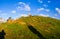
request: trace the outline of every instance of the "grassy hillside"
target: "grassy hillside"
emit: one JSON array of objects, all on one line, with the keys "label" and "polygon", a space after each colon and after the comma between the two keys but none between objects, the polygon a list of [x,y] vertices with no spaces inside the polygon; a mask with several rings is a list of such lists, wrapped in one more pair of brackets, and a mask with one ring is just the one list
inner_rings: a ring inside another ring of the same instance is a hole
[{"label": "grassy hillside", "polygon": [[28,24],[32,25],[32,27],[33,27],[38,31],[47,39],[60,39],[60,20],[54,19],[49,17],[35,16],[30,16],[26,17],[22,17],[18,19],[14,20],[9,21],[11,20],[8,21],[8,22],[0,24],[0,32],[3,28],[6,34],[5,37],[5,39],[40,39],[37,35],[32,32],[28,27]]}]

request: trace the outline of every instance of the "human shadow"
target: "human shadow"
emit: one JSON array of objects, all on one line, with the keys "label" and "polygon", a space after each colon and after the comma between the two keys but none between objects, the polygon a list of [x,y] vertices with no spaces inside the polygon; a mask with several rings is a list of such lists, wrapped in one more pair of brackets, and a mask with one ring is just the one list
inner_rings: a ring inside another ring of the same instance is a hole
[{"label": "human shadow", "polygon": [[4,37],[6,34],[3,29],[0,33],[0,39],[6,39]]},{"label": "human shadow", "polygon": [[40,32],[35,29],[32,25],[28,25],[29,30],[31,31],[39,37],[39,39],[46,39]]}]

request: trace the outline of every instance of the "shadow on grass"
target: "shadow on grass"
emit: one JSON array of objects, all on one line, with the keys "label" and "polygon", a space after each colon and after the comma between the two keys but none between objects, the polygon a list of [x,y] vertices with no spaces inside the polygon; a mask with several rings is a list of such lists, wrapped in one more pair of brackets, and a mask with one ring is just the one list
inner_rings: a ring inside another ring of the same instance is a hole
[{"label": "shadow on grass", "polygon": [[6,39],[4,37],[6,34],[3,29],[0,33],[0,39]]},{"label": "shadow on grass", "polygon": [[40,38],[38,39],[46,39],[40,32],[35,29],[32,25],[28,25],[29,30],[35,34]]}]

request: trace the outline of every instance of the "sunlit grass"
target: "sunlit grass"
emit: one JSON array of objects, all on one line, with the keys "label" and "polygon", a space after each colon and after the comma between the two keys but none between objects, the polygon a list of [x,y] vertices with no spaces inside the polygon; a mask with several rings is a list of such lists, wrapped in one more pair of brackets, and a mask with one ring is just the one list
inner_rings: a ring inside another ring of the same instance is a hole
[{"label": "sunlit grass", "polygon": [[47,17],[33,16],[29,17],[22,17],[14,21],[8,23],[8,22],[1,24],[0,25],[0,32],[3,28],[6,33],[5,39],[39,39],[39,37],[30,31],[27,25],[28,24],[30,24],[40,32],[41,32],[41,34],[45,37],[47,38],[45,39],[60,39],[60,20],[55,19]]}]

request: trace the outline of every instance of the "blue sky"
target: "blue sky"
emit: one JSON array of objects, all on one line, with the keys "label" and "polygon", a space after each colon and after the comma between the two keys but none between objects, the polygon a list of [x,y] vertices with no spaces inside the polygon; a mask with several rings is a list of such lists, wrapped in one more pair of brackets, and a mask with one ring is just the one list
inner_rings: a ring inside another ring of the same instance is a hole
[{"label": "blue sky", "polygon": [[21,17],[22,16],[27,16],[29,12],[31,15],[37,15],[42,16],[55,18],[60,19],[60,0],[0,0],[0,18],[2,18],[7,19],[8,17],[17,18]]}]

